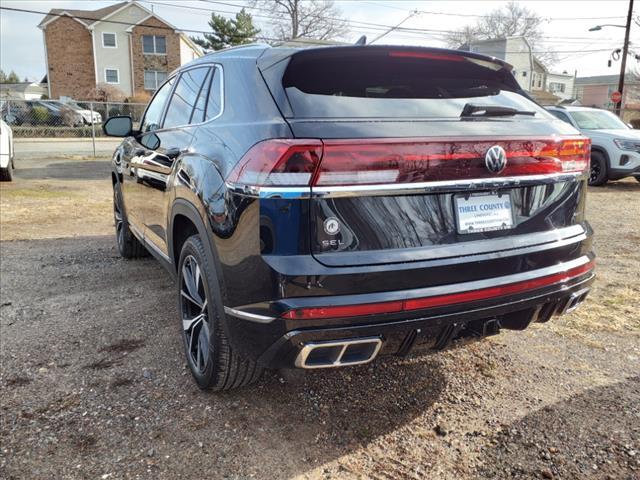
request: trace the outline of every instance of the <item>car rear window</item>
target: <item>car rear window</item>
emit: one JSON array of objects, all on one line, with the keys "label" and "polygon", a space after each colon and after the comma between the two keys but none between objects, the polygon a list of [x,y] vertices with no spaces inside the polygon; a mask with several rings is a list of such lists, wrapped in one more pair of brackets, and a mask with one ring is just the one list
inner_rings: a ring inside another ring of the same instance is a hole
[{"label": "car rear window", "polygon": [[293,55],[283,77],[283,84],[295,118],[423,117],[444,118],[459,117],[466,103],[503,106],[546,114],[543,109],[521,94],[517,93],[520,89],[512,75],[499,64],[479,59],[465,57],[461,55],[428,51],[396,50],[374,50],[370,52],[336,49],[303,52]]}]

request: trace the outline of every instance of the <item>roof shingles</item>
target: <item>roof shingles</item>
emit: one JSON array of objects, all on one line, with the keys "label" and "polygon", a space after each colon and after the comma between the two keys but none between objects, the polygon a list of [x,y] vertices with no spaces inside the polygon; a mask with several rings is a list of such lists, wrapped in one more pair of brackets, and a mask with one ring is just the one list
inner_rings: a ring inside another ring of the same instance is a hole
[{"label": "roof shingles", "polygon": [[85,10],[63,9],[51,9],[42,21],[38,25],[40,28],[50,20],[64,13],[74,17],[82,23],[89,26],[114,12],[128,3],[128,1],[124,1],[96,10]]}]

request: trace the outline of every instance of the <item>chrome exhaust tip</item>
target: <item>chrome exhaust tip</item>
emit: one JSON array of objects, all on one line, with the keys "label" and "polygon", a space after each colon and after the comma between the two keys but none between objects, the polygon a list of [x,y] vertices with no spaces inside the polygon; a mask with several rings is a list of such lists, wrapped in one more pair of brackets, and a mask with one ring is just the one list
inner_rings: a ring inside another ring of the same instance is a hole
[{"label": "chrome exhaust tip", "polygon": [[570,313],[577,309],[580,305],[586,298],[589,292],[590,292],[590,288],[586,288],[575,292],[569,296],[565,303],[561,307],[558,313],[562,315]]},{"label": "chrome exhaust tip", "polygon": [[312,342],[303,345],[295,361],[295,366],[298,368],[308,369],[329,368],[363,364],[370,362],[378,355],[382,345],[382,340],[378,337],[367,337],[365,338]]}]

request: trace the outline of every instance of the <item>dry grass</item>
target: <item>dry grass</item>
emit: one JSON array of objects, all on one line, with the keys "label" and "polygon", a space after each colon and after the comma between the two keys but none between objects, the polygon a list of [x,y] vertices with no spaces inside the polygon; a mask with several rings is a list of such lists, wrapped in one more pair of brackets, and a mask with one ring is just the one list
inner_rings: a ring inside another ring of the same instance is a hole
[{"label": "dry grass", "polygon": [[0,240],[39,239],[108,234],[113,232],[111,188],[108,180],[65,181],[59,180],[20,180],[0,184]]},{"label": "dry grass", "polygon": [[573,337],[591,346],[602,346],[597,335],[604,332],[640,336],[640,184],[631,178],[623,181],[612,183],[600,188],[590,188],[587,205],[587,217],[595,231],[595,248],[597,255],[597,278],[592,291],[584,305],[570,315],[554,319],[549,324],[551,329],[560,335]]}]

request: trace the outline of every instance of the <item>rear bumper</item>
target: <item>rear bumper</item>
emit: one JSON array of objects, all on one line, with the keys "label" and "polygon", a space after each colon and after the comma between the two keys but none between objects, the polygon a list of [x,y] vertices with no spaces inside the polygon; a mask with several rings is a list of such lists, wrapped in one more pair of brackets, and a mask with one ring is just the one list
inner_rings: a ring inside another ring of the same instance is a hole
[{"label": "rear bumper", "polygon": [[[541,287],[518,292],[506,289],[510,293],[489,298],[474,298],[417,310],[338,318],[322,318],[300,319],[282,318],[281,314],[296,308],[362,304],[380,302],[393,302],[432,298],[445,292],[444,298],[461,292],[488,291],[500,285],[506,286],[542,278],[557,278],[558,272],[568,272],[581,266],[589,266],[594,258],[590,255],[548,268],[516,275],[487,279],[480,282],[472,282],[421,289],[368,294],[282,299],[266,304],[226,309],[228,315],[227,326],[234,346],[267,368],[290,368],[303,366],[299,356],[311,345],[354,339],[380,339],[380,345],[375,350],[375,355],[404,355],[417,346],[429,349],[442,349],[455,339],[467,337],[478,337],[498,333],[501,328],[522,330],[532,322],[546,322],[554,315],[566,312],[584,299],[595,276],[591,268],[572,276]],[[346,364],[336,361],[335,366]]]}]

